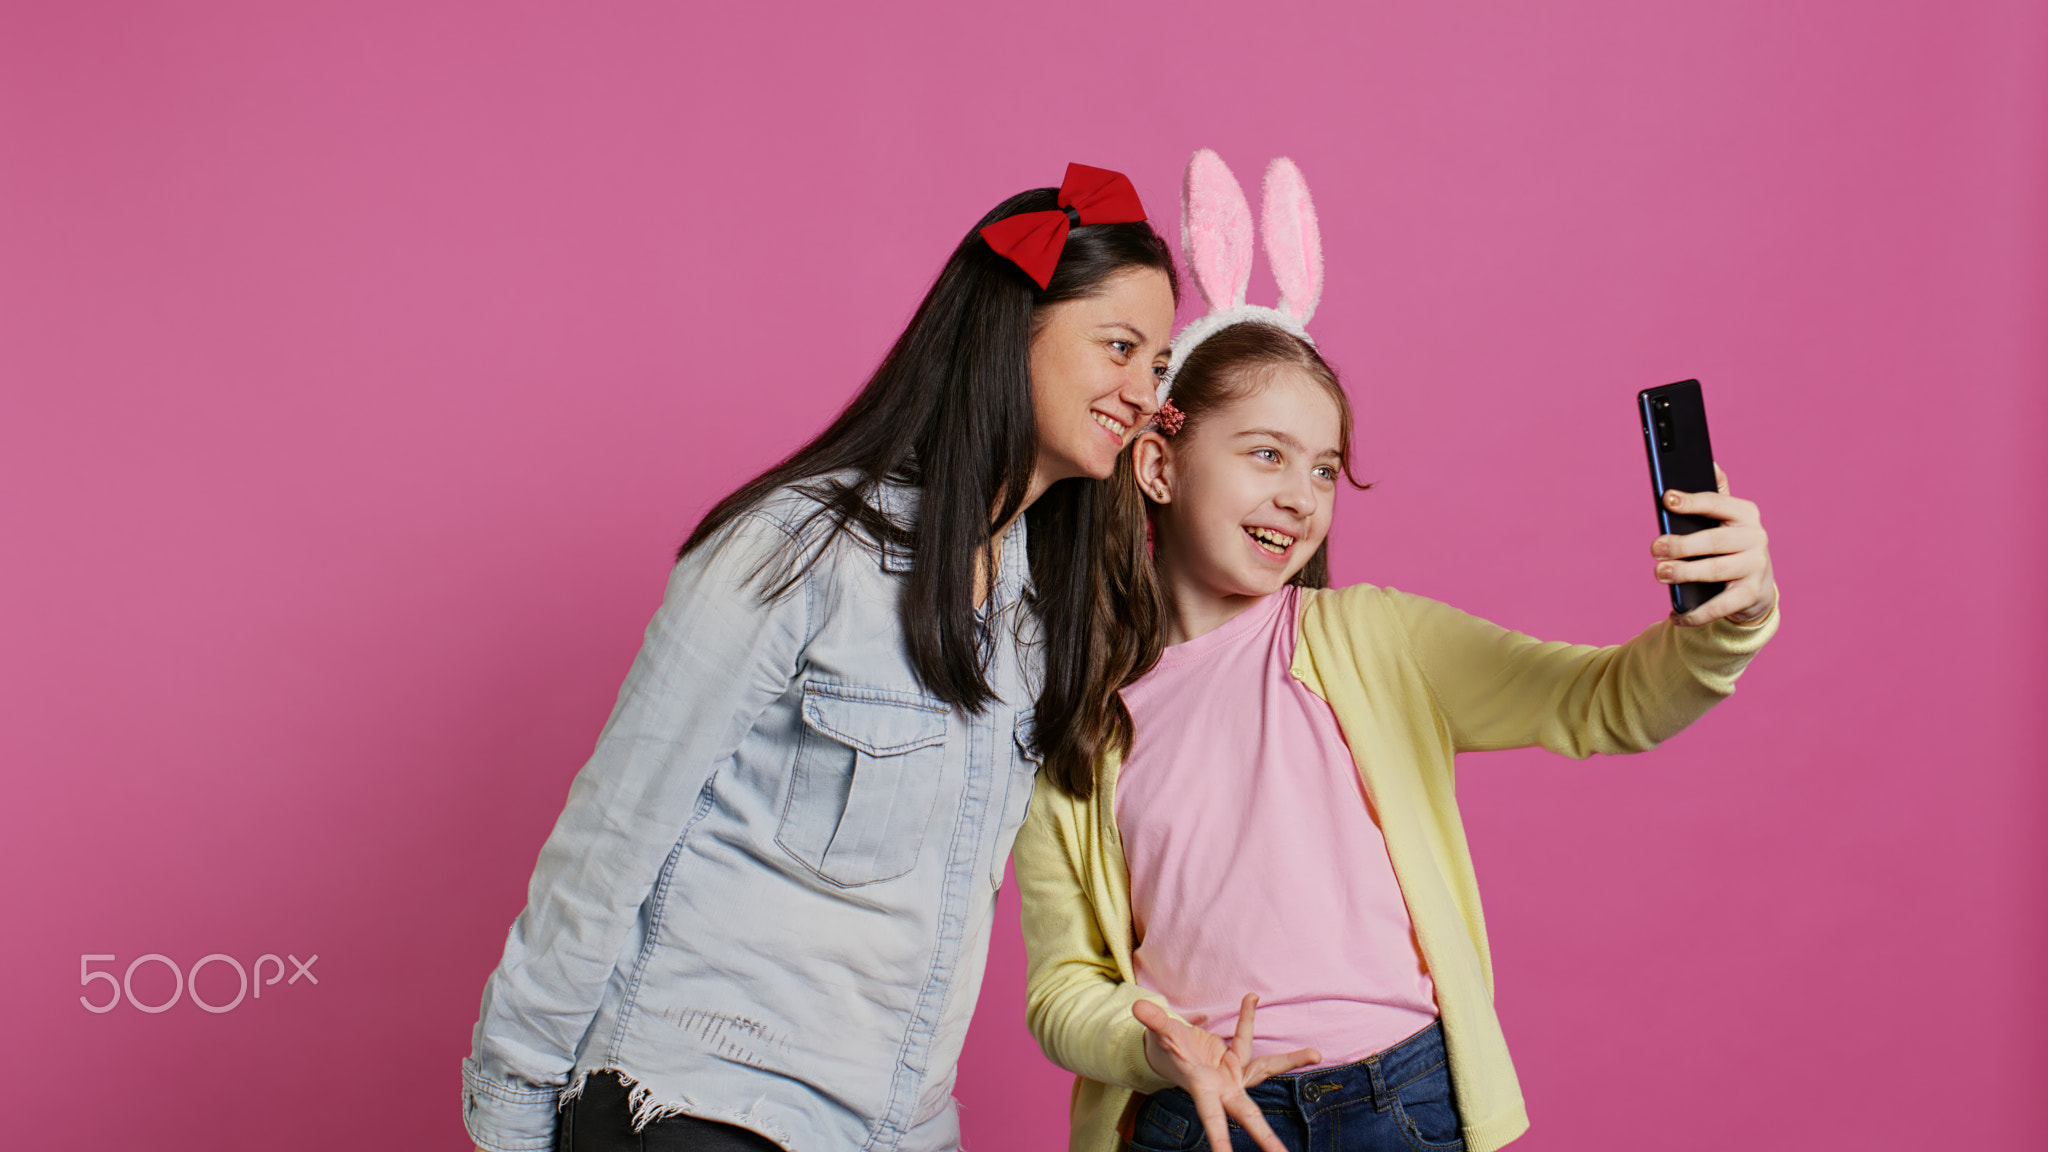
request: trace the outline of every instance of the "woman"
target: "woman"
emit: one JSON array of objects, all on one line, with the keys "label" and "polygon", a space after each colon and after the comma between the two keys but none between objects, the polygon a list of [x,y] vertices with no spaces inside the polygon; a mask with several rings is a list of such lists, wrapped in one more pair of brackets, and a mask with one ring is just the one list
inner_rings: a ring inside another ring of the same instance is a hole
[{"label": "woman", "polygon": [[1039,692],[1076,694],[1100,597],[1090,575],[1093,486],[1155,409],[1177,291],[1170,256],[1123,176],[1073,164],[1063,185],[1010,197],[965,237],[872,379],[825,433],[715,507],[687,540],[616,707],[545,846],[501,963],[488,981],[464,1074],[466,1124],[479,1149],[501,1152],[625,1147],[947,1149],[959,1143],[950,1085],[983,970],[994,891],[1032,791],[1038,758],[1030,718]]}]

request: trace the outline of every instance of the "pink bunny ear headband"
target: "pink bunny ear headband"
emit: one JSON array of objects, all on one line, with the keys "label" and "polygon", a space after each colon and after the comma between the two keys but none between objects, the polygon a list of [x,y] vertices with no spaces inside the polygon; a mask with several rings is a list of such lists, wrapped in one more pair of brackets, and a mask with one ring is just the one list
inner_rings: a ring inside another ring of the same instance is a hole
[{"label": "pink bunny ear headband", "polygon": [[1262,225],[1266,253],[1281,292],[1275,308],[1245,303],[1251,271],[1253,228],[1248,202],[1237,180],[1214,150],[1201,149],[1192,156],[1184,177],[1182,196],[1182,250],[1209,311],[1183,328],[1172,340],[1167,374],[1159,387],[1160,410],[1155,421],[1168,436],[1178,431],[1184,416],[1168,399],[1175,378],[1190,352],[1205,339],[1234,324],[1249,322],[1268,323],[1315,344],[1305,328],[1319,301],[1324,275],[1318,222],[1306,183],[1296,165],[1286,157],[1273,160],[1266,171],[1262,196]]}]

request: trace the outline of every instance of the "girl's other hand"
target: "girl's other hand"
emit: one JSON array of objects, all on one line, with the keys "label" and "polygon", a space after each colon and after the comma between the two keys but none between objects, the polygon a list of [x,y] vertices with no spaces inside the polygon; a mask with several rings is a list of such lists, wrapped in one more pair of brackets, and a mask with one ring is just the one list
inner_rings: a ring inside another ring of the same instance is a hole
[{"label": "girl's other hand", "polygon": [[1269,1076],[1320,1062],[1320,1056],[1313,1048],[1255,1058],[1251,1055],[1256,994],[1246,994],[1241,1004],[1234,1041],[1227,1045],[1221,1037],[1176,1020],[1156,1003],[1145,999],[1133,1005],[1133,1015],[1147,1028],[1146,1057],[1154,1070],[1187,1092],[1194,1102],[1212,1150],[1223,1152],[1231,1147],[1226,1118],[1236,1120],[1265,1152],[1287,1152],[1246,1092]]},{"label": "girl's other hand", "polygon": [[1698,626],[1724,617],[1744,626],[1761,622],[1774,608],[1777,595],[1765,534],[1756,503],[1731,496],[1727,476],[1716,464],[1717,493],[1665,493],[1666,508],[1673,512],[1704,516],[1723,521],[1720,526],[1685,535],[1660,535],[1652,543],[1656,579],[1665,584],[1692,582],[1726,582],[1726,589],[1692,612],[1672,617],[1681,626]]}]

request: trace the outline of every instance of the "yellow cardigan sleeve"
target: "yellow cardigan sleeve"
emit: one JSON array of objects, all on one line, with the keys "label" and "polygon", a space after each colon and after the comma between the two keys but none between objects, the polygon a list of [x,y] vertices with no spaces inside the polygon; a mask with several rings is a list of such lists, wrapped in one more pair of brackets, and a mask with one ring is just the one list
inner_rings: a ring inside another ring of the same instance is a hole
[{"label": "yellow cardigan sleeve", "polygon": [[1539,641],[1429,599],[1385,588],[1384,593],[1413,656],[1448,725],[1456,752],[1535,746],[1573,757],[1644,751],[1677,734],[1733,691],[1737,678],[1750,659],[1776,631],[1780,614],[1775,611],[1762,623],[1748,627],[1723,620],[1691,629],[1662,620],[1621,645],[1603,647]]},{"label": "yellow cardigan sleeve", "polygon": [[1067,796],[1042,773],[1036,783],[1030,812],[1014,843],[1013,860],[1021,894],[1023,933],[1028,963],[1027,1024],[1049,1060],[1088,1079],[1149,1094],[1171,1085],[1150,1068],[1143,1051],[1144,1028],[1130,1012],[1140,998],[1167,1006],[1163,998],[1130,980],[1131,929],[1127,910],[1116,920],[1106,920],[1102,910],[1114,897],[1096,874],[1107,862],[1098,846],[1101,826],[1096,802],[1104,797],[1101,784],[1088,801]]}]

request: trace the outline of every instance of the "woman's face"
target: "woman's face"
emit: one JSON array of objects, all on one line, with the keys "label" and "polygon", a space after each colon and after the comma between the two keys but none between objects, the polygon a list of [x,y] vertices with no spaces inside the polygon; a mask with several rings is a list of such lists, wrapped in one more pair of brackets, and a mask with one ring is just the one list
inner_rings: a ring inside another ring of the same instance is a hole
[{"label": "woman's face", "polygon": [[1184,592],[1221,599],[1271,594],[1299,572],[1325,540],[1331,524],[1340,462],[1341,413],[1334,398],[1312,377],[1298,368],[1269,369],[1265,385],[1242,399],[1216,408],[1171,441],[1150,433],[1137,458],[1140,483],[1157,503],[1156,556],[1170,580]]},{"label": "woman's face", "polygon": [[1121,451],[1157,409],[1156,391],[1167,360],[1175,304],[1166,274],[1156,269],[1135,268],[1107,280],[1099,294],[1050,306],[1031,344],[1030,371],[1038,440],[1033,496],[1054,482],[1078,476],[1108,478]]}]

